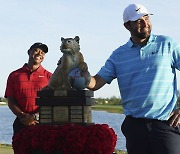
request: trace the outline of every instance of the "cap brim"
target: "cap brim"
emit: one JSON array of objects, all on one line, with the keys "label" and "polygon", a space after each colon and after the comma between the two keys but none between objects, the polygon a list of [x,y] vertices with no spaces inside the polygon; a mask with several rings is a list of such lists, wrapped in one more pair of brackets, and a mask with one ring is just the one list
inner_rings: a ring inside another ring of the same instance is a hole
[{"label": "cap brim", "polygon": [[135,21],[146,15],[153,15],[153,14],[141,13],[143,14],[139,14],[130,20],[131,21]]},{"label": "cap brim", "polygon": [[129,20],[131,21],[135,21],[139,19],[145,15],[148,15],[145,13],[141,13],[143,14],[138,14],[133,18]]},{"label": "cap brim", "polygon": [[44,44],[42,44],[37,47],[41,48],[46,54],[48,51],[48,47]]}]

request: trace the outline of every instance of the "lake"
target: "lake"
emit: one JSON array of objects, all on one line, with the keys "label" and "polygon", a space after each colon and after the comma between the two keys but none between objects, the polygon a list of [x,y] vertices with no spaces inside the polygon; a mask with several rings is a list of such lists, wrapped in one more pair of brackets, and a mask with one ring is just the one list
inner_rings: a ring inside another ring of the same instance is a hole
[{"label": "lake", "polygon": [[[116,145],[116,149],[121,150],[126,150],[125,144],[125,138],[122,133],[120,129],[122,122],[123,121],[125,116],[122,114],[114,113],[110,113],[103,111],[92,111],[92,121],[97,124],[102,124],[104,123],[109,125],[109,127],[113,128],[116,134],[117,134],[118,140]],[[12,125],[15,118],[14,114],[12,113],[8,107],[9,106],[0,106],[0,143],[9,144],[11,144],[12,140],[12,133],[13,135]]]}]

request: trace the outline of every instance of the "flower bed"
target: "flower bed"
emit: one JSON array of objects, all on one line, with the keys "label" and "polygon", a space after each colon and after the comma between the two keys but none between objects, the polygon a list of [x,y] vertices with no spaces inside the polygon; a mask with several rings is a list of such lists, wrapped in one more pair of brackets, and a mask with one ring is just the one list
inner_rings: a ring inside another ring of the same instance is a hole
[{"label": "flower bed", "polygon": [[31,153],[54,154],[56,153],[61,154],[112,154],[115,148],[117,137],[113,129],[111,128],[106,124],[98,124],[86,126],[82,126],[73,124],[69,124],[65,125],[50,125],[40,125],[30,126],[21,130],[13,136],[13,142],[12,144],[15,154],[27,154]]}]

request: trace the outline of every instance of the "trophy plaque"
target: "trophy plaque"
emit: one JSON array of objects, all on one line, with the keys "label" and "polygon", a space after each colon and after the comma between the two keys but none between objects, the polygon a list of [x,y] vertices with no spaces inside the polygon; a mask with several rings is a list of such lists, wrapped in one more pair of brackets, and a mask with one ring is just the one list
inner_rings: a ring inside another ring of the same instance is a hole
[{"label": "trophy plaque", "polygon": [[85,125],[88,124],[92,124],[91,105],[93,105],[95,101],[93,97],[94,95],[93,91],[85,90],[79,90],[61,91],[54,91],[49,90],[45,91],[40,91],[37,93],[36,104],[39,105],[40,110],[39,115],[39,120],[40,124],[54,124],[56,125],[69,123],[73,123]]}]

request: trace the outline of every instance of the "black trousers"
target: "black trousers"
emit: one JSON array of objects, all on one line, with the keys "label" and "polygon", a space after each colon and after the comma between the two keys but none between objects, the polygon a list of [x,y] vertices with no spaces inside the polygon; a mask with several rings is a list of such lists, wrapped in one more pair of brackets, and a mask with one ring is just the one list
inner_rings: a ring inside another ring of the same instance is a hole
[{"label": "black trousers", "polygon": [[180,154],[180,127],[175,128],[170,126],[168,121],[153,120],[140,118],[134,118],[130,116],[126,116],[126,117],[122,124],[121,129],[123,133],[126,138],[126,146],[128,154]]},{"label": "black trousers", "polygon": [[19,119],[19,118],[16,117],[16,118],[13,124],[13,132],[14,134],[23,128],[26,127],[26,126],[21,123]]}]

